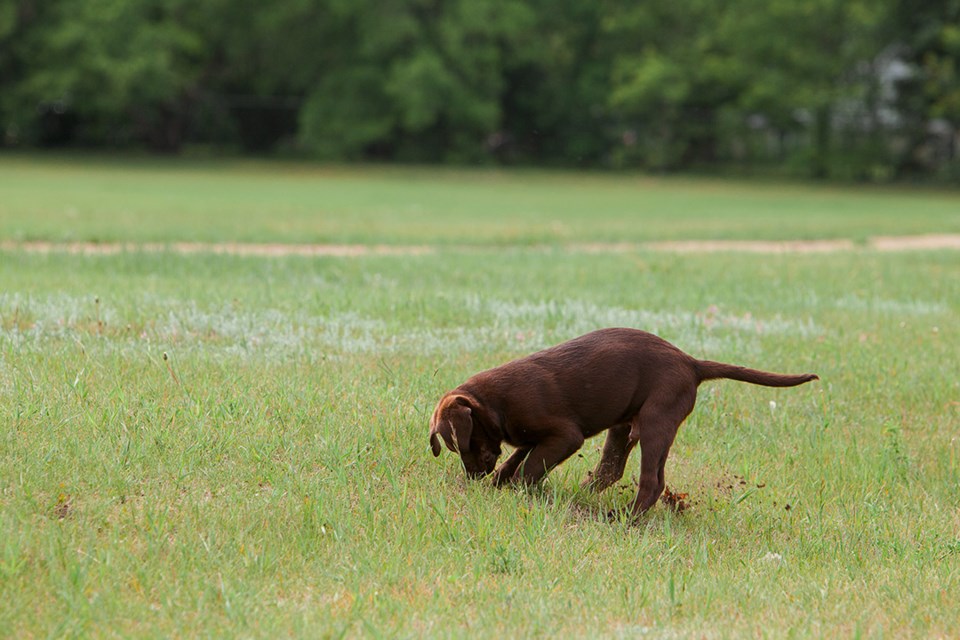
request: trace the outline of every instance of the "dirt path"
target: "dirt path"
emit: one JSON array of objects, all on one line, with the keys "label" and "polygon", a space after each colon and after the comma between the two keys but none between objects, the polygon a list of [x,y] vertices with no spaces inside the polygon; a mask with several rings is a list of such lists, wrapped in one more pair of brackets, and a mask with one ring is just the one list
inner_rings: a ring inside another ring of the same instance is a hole
[{"label": "dirt path", "polygon": [[[127,252],[198,254],[213,254],[272,257],[295,256],[320,256],[351,257],[375,255],[422,255],[439,251],[443,247],[420,245],[303,244],[225,242],[221,243],[178,242],[172,243],[110,243],[27,241],[20,242],[6,240],[0,242],[0,252],[55,253],[86,255],[109,255]],[[799,241],[706,240],[666,241],[643,243],[577,243],[565,245],[567,250],[575,252],[598,253],[618,253],[648,250],[681,253],[736,252],[777,254],[796,253],[823,253],[860,250],[893,251],[924,250],[960,250],[960,234],[932,234],[916,236],[883,236],[871,237],[861,244],[848,239]]]},{"label": "dirt path", "polygon": [[272,257],[297,256],[321,256],[350,257],[372,255],[419,255],[433,252],[434,248],[429,246],[397,245],[323,244],[244,243],[231,242],[215,243],[185,242],[163,243],[111,243],[30,241],[24,242],[0,241],[0,251],[21,251],[31,253],[58,253],[88,255],[108,255],[139,252],[148,253],[209,254]]},{"label": "dirt path", "polygon": [[864,244],[858,244],[848,239],[799,241],[684,241],[653,243],[647,245],[650,249],[679,252],[703,252],[732,251],[762,253],[822,253],[863,249],[870,249],[880,251],[936,250],[946,249],[960,250],[960,234],[930,234],[914,236],[877,236],[868,238]]}]

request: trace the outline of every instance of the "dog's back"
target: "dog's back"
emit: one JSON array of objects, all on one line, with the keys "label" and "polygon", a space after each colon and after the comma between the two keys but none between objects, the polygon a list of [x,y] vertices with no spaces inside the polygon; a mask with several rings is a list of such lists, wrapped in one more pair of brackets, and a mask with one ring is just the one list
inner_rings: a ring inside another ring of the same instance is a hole
[{"label": "dog's back", "polygon": [[576,421],[587,437],[631,418],[654,390],[665,385],[695,390],[698,383],[694,359],[670,343],[648,332],[627,328],[608,328],[595,331],[563,343],[477,374],[463,384],[462,388],[482,398],[497,399],[504,415],[529,420],[561,414]]}]

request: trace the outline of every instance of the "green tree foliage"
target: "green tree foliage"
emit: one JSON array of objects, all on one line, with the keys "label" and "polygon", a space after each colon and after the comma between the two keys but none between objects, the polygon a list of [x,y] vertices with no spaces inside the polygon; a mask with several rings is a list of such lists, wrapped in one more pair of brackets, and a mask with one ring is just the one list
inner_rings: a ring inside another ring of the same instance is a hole
[{"label": "green tree foliage", "polygon": [[[745,77],[749,79],[738,99],[738,105],[744,112],[763,115],[781,140],[791,135],[795,143],[779,150],[781,154],[791,152],[812,176],[843,175],[847,177],[863,177],[885,153],[877,142],[883,135],[879,119],[881,66],[886,63],[882,53],[882,26],[887,10],[882,0],[780,0],[776,2],[749,1],[741,3],[735,24],[740,37],[733,41],[735,56],[749,67]],[[850,170],[861,171],[860,175],[846,175]]]},{"label": "green tree foliage", "polygon": [[0,144],[128,146],[174,151],[186,144],[210,144],[256,151],[284,148],[330,159],[532,163],[679,170],[692,167],[735,166],[751,171],[770,166],[811,176],[880,179],[918,172],[951,176],[958,172],[956,141],[960,124],[960,2],[953,0],[654,0],[650,2],[555,0],[276,0],[267,4],[253,0],[86,0],[79,2],[0,0]]},{"label": "green tree foliage", "polygon": [[339,33],[345,34],[341,57],[318,69],[301,116],[304,140],[324,156],[353,158],[373,154],[419,160],[474,159],[483,153],[486,137],[497,130],[502,114],[500,101],[504,86],[504,73],[533,16],[526,5],[495,0],[358,0],[345,5],[337,16]]},{"label": "green tree foliage", "polygon": [[626,153],[652,168],[674,168],[696,162],[712,162],[718,157],[719,119],[723,108],[735,100],[745,81],[740,63],[731,53],[730,32],[723,28],[732,15],[722,4],[707,0],[689,0],[679,3],[660,1],[644,4],[627,3],[609,22],[609,36],[619,43],[612,58],[613,85],[609,100],[628,126],[625,139]]},{"label": "green tree foliage", "polygon": [[[43,116],[69,114],[83,125],[75,133],[83,143],[118,143],[133,138],[159,150],[177,149],[184,137],[187,113],[199,88],[200,61],[204,41],[189,23],[196,18],[192,3],[181,0],[88,0],[76,3],[44,3],[23,1],[19,5],[22,22],[15,28],[17,65],[29,65],[30,72],[15,86],[19,120],[29,135],[42,135]],[[40,122],[31,122],[30,111],[37,112]]]},{"label": "green tree foliage", "polygon": [[[954,178],[960,178],[960,164],[957,160],[957,132],[960,128],[960,3],[956,0],[896,0],[891,16],[891,33],[900,47],[903,59],[910,65],[911,72],[898,81],[898,107],[906,123],[903,129],[905,141],[897,158],[896,168],[900,174],[935,171],[941,171]],[[934,128],[954,133],[940,144],[930,143],[931,124]]]}]

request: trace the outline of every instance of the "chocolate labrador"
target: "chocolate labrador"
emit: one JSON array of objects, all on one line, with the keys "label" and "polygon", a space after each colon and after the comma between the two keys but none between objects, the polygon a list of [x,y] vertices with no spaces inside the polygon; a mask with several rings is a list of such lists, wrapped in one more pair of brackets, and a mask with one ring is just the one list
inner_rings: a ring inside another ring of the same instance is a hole
[{"label": "chocolate labrador", "polygon": [[454,452],[458,452],[468,476],[481,477],[494,471],[504,441],[516,449],[493,474],[496,486],[511,481],[533,484],[583,446],[584,439],[608,431],[600,461],[585,485],[600,492],[622,478],[629,453],[639,442],[641,449],[641,473],[632,511],[637,516],[654,505],[664,489],[664,465],[679,426],[693,409],[699,384],[705,380],[723,378],[774,387],[790,387],[818,379],[816,374],[786,375],[693,358],[665,340],[644,331],[627,328],[611,328],[599,330],[477,374],[441,398],[430,420],[430,444],[435,457],[442,451],[441,440]]}]

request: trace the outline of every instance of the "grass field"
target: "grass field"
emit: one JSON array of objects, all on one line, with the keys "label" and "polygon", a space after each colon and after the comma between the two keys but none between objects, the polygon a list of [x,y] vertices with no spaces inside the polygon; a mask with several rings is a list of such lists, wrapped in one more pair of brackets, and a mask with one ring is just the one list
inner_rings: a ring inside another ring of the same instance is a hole
[{"label": "grass field", "polygon": [[[108,255],[0,251],[0,637],[795,637],[959,637],[960,620],[960,253],[949,251],[882,253],[867,249],[818,255],[575,251],[564,245],[573,241],[837,238],[960,231],[960,194],[561,173],[317,167],[290,164],[121,161],[0,156],[0,240],[343,242],[427,245],[437,249],[425,254],[309,258],[130,252]],[[706,384],[670,455],[666,483],[691,505],[679,514],[660,503],[638,523],[605,521],[607,510],[628,505],[634,491],[628,479],[597,497],[578,489],[603,441],[596,438],[533,490],[501,489],[465,479],[454,454],[430,456],[426,424],[438,396],[474,372],[595,328],[616,325],[651,329],[696,356],[786,372],[818,372],[823,381],[783,391],[727,381]]]},{"label": "grass field", "polygon": [[572,241],[605,242],[729,238],[779,239],[846,238],[938,232],[960,233],[960,207],[957,193],[885,188],[859,190],[790,184],[527,171],[379,168],[362,170],[279,163],[231,162],[164,162],[142,159],[44,159],[0,155],[0,238],[20,240],[147,241],[220,241],[491,245],[561,244]]}]

